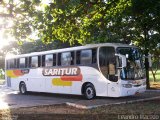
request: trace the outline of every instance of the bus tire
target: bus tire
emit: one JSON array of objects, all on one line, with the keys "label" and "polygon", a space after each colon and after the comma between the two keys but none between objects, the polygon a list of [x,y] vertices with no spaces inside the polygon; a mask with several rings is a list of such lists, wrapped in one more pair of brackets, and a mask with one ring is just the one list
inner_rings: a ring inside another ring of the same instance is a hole
[{"label": "bus tire", "polygon": [[21,82],[19,86],[20,95],[21,94],[26,94],[27,92],[26,84],[23,82]]},{"label": "bus tire", "polygon": [[89,100],[95,98],[96,94],[95,88],[94,88],[93,84],[89,83],[84,87],[84,94],[85,98]]}]

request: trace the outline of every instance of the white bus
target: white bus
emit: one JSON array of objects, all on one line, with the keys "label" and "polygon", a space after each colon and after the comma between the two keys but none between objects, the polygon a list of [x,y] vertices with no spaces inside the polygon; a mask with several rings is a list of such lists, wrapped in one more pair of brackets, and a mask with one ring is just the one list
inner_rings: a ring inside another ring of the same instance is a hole
[{"label": "white bus", "polygon": [[11,56],[6,57],[6,79],[8,87],[14,90],[19,90],[21,94],[25,94],[29,91],[37,92],[58,93],[64,94],[83,95],[88,99],[91,99],[97,96],[117,97],[134,95],[139,93],[143,93],[146,89],[146,82],[145,75],[141,53],[137,47],[124,44],[114,43],[105,43],[101,44],[93,44],[82,46],[67,48],[33,53]]}]

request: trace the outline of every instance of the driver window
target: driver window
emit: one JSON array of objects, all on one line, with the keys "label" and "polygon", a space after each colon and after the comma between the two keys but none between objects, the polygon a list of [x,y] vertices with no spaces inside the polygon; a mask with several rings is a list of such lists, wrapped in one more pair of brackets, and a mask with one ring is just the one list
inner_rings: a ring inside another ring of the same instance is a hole
[{"label": "driver window", "polygon": [[117,81],[115,80],[116,68],[116,64],[115,49],[112,47],[101,47],[99,53],[99,62],[101,71],[104,76],[108,79],[112,81]]}]

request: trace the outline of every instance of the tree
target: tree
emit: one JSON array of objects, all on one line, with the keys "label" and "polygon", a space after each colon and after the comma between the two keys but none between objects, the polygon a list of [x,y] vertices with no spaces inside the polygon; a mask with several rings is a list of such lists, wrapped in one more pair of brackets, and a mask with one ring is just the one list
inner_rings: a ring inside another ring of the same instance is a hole
[{"label": "tree", "polygon": [[145,56],[146,56],[145,61],[146,75],[147,81],[147,85],[148,89],[150,87],[149,82],[149,69],[148,54],[152,51],[153,53],[153,50],[151,49],[155,48],[156,50],[156,47],[159,42],[159,38],[160,36],[159,32],[160,26],[159,28],[160,24],[159,20],[160,16],[160,15],[157,11],[159,8],[160,10],[160,1],[158,0],[151,1],[149,0],[132,0],[131,12],[129,13],[130,18],[134,21],[134,25],[133,27],[138,30],[139,34],[136,38],[138,40],[134,40],[135,43],[142,48],[143,48]]},{"label": "tree", "polygon": [[43,41],[39,39],[40,40],[36,40],[32,42],[25,42],[21,45],[19,47],[19,53],[22,54],[34,52],[37,52],[51,50],[56,49],[65,48],[73,46],[77,46],[81,44],[75,43],[77,44],[70,45],[69,42],[63,42],[59,40],[55,40],[50,42],[50,43],[47,44],[43,42]]},{"label": "tree", "polygon": [[152,62],[153,60],[152,65],[152,67],[150,69],[152,73],[153,77],[153,81],[156,82],[156,74],[157,72],[160,68],[160,48],[159,43],[156,48],[157,49],[152,49],[151,53],[152,57]]},{"label": "tree", "polygon": [[82,44],[92,43],[107,42],[114,42],[133,43],[138,46],[142,48],[146,57],[145,62],[146,69],[147,83],[149,89],[149,71],[148,58],[147,60],[148,53],[152,51],[151,49],[156,47],[159,41],[160,25],[160,13],[158,12],[160,8],[160,4],[159,0],[153,0],[155,1],[147,0],[56,0],[52,1],[48,4],[44,4],[39,0],[20,0],[19,4],[18,2],[12,1],[12,5],[13,7],[12,11],[14,24],[11,32],[19,41],[23,41],[27,36],[30,40],[33,31],[38,34],[38,35],[45,43],[49,43],[54,40],[68,41],[71,45],[76,41]]},{"label": "tree", "polygon": [[160,16],[159,12],[157,12],[160,8],[159,0],[149,1],[151,0],[131,0],[131,2],[130,6],[127,6],[125,10],[122,14],[120,14],[113,19],[110,21],[112,21],[112,25],[109,26],[108,29],[121,40],[122,40],[126,43],[132,43],[140,47],[145,55],[145,66],[146,70],[147,86],[149,89],[149,68],[148,55],[149,53],[156,54],[157,49],[158,50],[157,46],[159,42],[160,35],[159,32],[160,34],[159,28],[160,30],[160,24],[159,20]]},{"label": "tree", "polygon": [[[110,21],[110,19],[114,18],[117,14],[121,14],[129,4],[128,0],[119,0],[121,1],[113,0],[109,0],[105,1],[101,0],[53,0],[50,4],[46,4],[38,0],[27,0],[13,1],[11,0],[10,4],[11,8],[10,10],[12,14],[12,19],[14,23],[10,32],[17,40],[21,41],[27,38],[31,39],[33,37],[29,36],[32,35],[33,31],[37,33],[41,39],[47,43],[53,40],[57,40],[58,39],[64,41],[69,41],[71,45],[75,41],[77,41],[84,44],[93,42],[93,43],[97,42],[106,41],[110,39],[110,33],[106,27]],[[3,3],[7,2],[4,0]],[[103,39],[107,37],[107,39]]]},{"label": "tree", "polygon": [[14,42],[10,42],[9,45],[7,45],[2,48],[1,47],[0,54],[0,69],[3,69],[4,70],[5,63],[5,59],[6,55],[10,53],[15,54],[17,54],[19,48],[19,44],[18,46],[17,42],[13,41]]}]

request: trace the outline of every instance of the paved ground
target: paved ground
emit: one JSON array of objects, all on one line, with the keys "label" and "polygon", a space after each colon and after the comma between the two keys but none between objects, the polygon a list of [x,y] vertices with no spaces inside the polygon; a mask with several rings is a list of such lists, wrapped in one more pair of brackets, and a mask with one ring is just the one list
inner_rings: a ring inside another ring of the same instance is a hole
[{"label": "paved ground", "polygon": [[145,99],[147,100],[148,99],[160,98],[160,90],[159,92],[155,91],[147,91],[143,94],[138,94],[140,95],[126,97],[118,98],[100,97],[95,98],[97,99],[91,100],[85,100],[82,96],[64,95],[51,94],[41,93],[31,93],[27,95],[22,95],[17,91],[12,91],[4,87],[0,86],[0,109],[2,109],[5,107],[17,108],[18,107],[26,107],[44,105],[50,105],[66,103],[73,106],[77,107],[86,108],[91,108],[104,105],[117,104],[129,102],[136,101],[141,101]]}]

